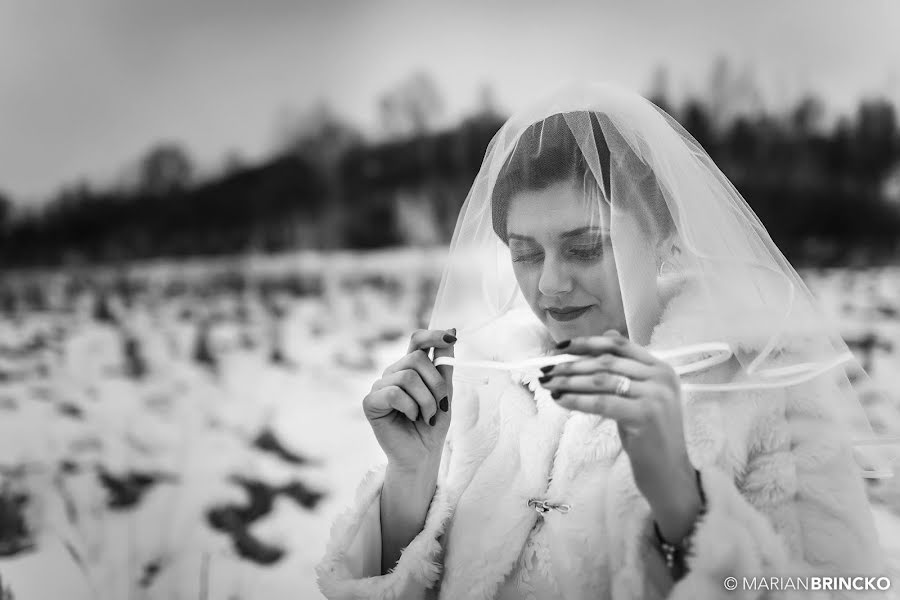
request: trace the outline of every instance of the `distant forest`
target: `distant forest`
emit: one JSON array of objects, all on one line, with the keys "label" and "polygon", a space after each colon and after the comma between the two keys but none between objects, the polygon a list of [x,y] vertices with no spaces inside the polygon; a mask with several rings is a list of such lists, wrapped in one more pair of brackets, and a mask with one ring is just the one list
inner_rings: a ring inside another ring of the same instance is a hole
[{"label": "distant forest", "polygon": [[[197,177],[191,157],[180,145],[167,143],[151,148],[136,165],[128,181],[102,188],[83,182],[67,185],[39,208],[12,210],[12,201],[0,193],[0,254],[5,267],[112,264],[138,259],[285,251],[296,249],[377,248],[397,245],[446,243],[489,142],[504,120],[486,90],[482,103],[455,126],[438,130],[434,125],[441,106],[441,97],[428,75],[416,74],[384,95],[378,104],[385,132],[378,141],[365,138],[354,125],[320,105],[284,127],[277,148],[266,161],[251,166],[235,162],[213,176]],[[752,83],[720,62],[713,70],[709,91],[673,102],[666,89],[664,73],[656,75],[648,97],[675,117],[704,147],[753,208],[783,252],[796,264],[819,265],[897,261],[900,257],[900,137],[895,106],[884,98],[862,100],[853,113],[824,124],[825,102],[811,94],[777,114],[762,109]]]}]

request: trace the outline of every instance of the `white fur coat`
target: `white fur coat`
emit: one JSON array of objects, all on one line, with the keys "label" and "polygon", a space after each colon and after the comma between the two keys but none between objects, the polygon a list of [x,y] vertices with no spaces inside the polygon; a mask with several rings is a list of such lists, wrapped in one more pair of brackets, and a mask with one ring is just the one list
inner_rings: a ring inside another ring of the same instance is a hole
[{"label": "white fur coat", "polygon": [[[552,510],[545,516],[555,577],[567,599],[657,599],[682,600],[815,597],[812,592],[770,592],[763,589],[727,591],[723,584],[726,577],[829,575],[885,576],[887,569],[861,479],[849,445],[837,439],[792,440],[785,414],[816,413],[821,407],[815,384],[776,391],[746,392],[724,404],[718,394],[684,394],[685,437],[692,462],[700,471],[709,509],[697,524],[688,574],[675,585],[655,547],[649,505],[635,485],[627,454],[622,451],[615,423],[595,415],[571,412],[556,405],[530,374],[516,382],[506,374],[494,374],[485,386],[456,385],[452,417],[437,487],[423,530],[404,550],[394,570],[380,576],[380,495],[385,465],[370,470],[359,486],[356,501],[334,524],[326,553],[316,569],[320,588],[328,599],[395,598],[492,599],[515,563],[538,515],[526,502],[532,496],[573,505],[566,515]],[[686,332],[712,326],[692,308],[690,290],[675,294],[653,334],[651,345],[664,348],[683,344]],[[523,325],[536,320],[509,315],[488,332],[498,352],[491,358],[519,358],[536,350],[523,341]],[[752,323],[734,323],[725,340],[736,346],[757,344]],[[821,598],[851,598],[850,591],[820,593]],[[884,592],[859,592],[863,598],[885,597]],[[543,344],[541,331],[534,329],[529,339]],[[712,339],[723,339],[724,332],[709,332]]]}]

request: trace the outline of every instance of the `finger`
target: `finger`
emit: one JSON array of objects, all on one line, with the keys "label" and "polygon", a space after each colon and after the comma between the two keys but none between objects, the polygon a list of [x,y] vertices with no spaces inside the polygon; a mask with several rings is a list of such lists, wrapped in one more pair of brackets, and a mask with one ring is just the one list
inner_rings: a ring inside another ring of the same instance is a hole
[{"label": "finger", "polygon": [[581,394],[565,393],[558,396],[555,401],[562,407],[583,412],[602,415],[625,424],[637,424],[643,420],[643,409],[640,404],[614,395],[604,394]]},{"label": "finger", "polygon": [[598,356],[607,353],[633,359],[648,365],[657,365],[659,360],[642,347],[623,336],[617,335],[604,335],[600,336],[577,337],[560,342],[557,346],[557,351],[569,354],[582,354]]},{"label": "finger", "polygon": [[566,375],[582,375],[602,372],[615,373],[627,376],[635,380],[643,380],[652,378],[654,368],[636,360],[607,353],[600,356],[590,356],[572,362],[549,366],[542,369],[545,375],[555,376]]},{"label": "finger", "polygon": [[455,335],[446,330],[425,330],[421,329],[414,332],[411,336],[407,351],[409,353],[419,350],[427,350],[431,348],[446,348],[451,346],[455,341]]},{"label": "finger", "polygon": [[[442,365],[436,368],[443,379],[446,387],[446,394],[439,402],[439,408],[445,412],[449,412],[452,402],[453,384],[452,386],[453,376],[453,367],[450,365]],[[453,344],[446,348],[436,348],[434,354],[435,359],[445,356],[451,357],[455,357],[455,349]],[[447,331],[455,337],[456,333],[456,329],[452,328]]]},{"label": "finger", "polygon": [[395,410],[402,413],[411,421],[416,421],[419,415],[419,405],[400,388],[395,386],[389,386],[372,391],[363,401],[364,413],[369,420],[385,417]]},{"label": "finger", "polygon": [[437,413],[437,401],[418,373],[412,369],[409,369],[389,374],[376,382],[373,388],[379,389],[385,387],[398,387],[416,402],[424,421],[430,423],[430,419]]},{"label": "finger", "polygon": [[541,383],[544,387],[554,392],[588,394],[605,394],[614,395],[620,398],[633,400],[637,398],[647,397],[651,390],[644,381],[633,380],[627,394],[623,395],[615,394],[621,380],[621,376],[608,373],[596,373],[591,375],[563,376],[554,377],[548,381]]},{"label": "finger", "polygon": [[431,359],[423,352],[413,351],[385,369],[383,377],[409,369],[415,370],[419,375],[433,395],[439,400],[449,395],[449,392],[447,384],[437,367],[435,367]]}]

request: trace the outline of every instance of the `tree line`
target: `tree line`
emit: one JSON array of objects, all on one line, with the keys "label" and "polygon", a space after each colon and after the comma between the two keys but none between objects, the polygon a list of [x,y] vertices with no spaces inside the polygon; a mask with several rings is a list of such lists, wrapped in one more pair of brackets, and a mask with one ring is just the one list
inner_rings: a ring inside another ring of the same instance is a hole
[{"label": "tree line", "polygon": [[[0,255],[6,266],[36,266],[115,262],[149,258],[282,251],[297,249],[373,248],[405,244],[446,243],[491,138],[505,119],[488,98],[458,124],[438,130],[434,117],[442,104],[434,85],[426,76],[416,75],[381,98],[380,109],[388,136],[378,142],[365,138],[356,127],[321,105],[284,125],[278,147],[269,158],[251,166],[236,162],[217,175],[200,180],[186,151],[177,144],[161,144],[146,153],[129,183],[101,189],[85,183],[66,186],[42,207],[15,213],[0,193]],[[824,124],[825,102],[810,94],[778,113],[745,103],[754,91],[738,78],[718,81],[709,93],[674,102],[659,81],[647,96],[681,123],[700,142],[749,203],[790,260],[814,265],[895,260],[900,249],[900,200],[886,191],[892,178],[900,186],[900,137],[895,106],[884,98],[863,99],[853,113]]]}]

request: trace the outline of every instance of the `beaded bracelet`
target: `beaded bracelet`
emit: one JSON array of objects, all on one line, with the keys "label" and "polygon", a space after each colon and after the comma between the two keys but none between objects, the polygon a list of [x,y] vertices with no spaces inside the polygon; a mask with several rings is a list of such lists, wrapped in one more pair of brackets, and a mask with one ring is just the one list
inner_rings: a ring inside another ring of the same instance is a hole
[{"label": "beaded bracelet", "polygon": [[[659,529],[658,523],[654,520],[654,530],[659,548],[665,560],[667,566],[675,581],[680,580],[687,572],[686,557],[691,549],[693,533],[696,525],[696,521],[687,535],[678,544],[673,544],[666,541],[663,537]],[[698,518],[706,512],[706,500],[701,481],[700,472],[694,468],[696,480],[701,502],[701,506]]]}]

